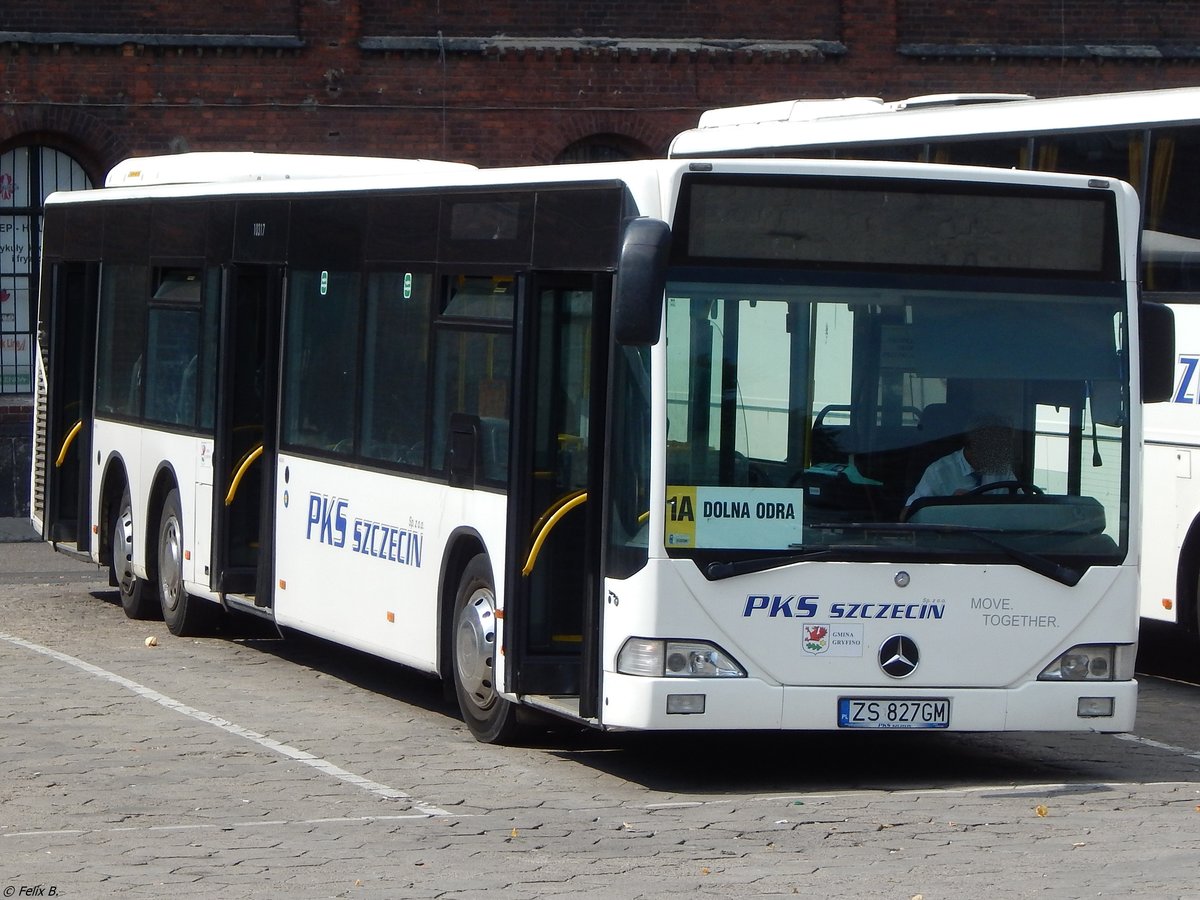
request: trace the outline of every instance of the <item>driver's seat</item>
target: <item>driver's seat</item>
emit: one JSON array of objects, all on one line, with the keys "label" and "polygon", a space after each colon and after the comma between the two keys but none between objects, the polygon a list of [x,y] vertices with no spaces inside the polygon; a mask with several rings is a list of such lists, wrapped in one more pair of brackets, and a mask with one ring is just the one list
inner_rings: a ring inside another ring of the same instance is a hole
[{"label": "driver's seat", "polygon": [[946,403],[930,403],[922,410],[917,428],[922,441],[913,447],[908,456],[905,483],[907,497],[920,480],[929,464],[963,447],[965,440],[966,415],[959,408]]}]

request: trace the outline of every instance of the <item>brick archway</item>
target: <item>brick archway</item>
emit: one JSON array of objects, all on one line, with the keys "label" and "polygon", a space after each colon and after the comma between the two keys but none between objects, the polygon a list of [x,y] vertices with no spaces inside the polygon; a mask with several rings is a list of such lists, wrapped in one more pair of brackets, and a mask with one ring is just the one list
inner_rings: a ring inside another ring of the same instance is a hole
[{"label": "brick archway", "polygon": [[21,146],[43,146],[66,153],[81,165],[93,184],[101,185],[108,169],[132,153],[126,140],[97,117],[82,109],[57,106],[32,106],[18,108],[0,116],[0,154]]},{"label": "brick archway", "polygon": [[562,150],[554,160],[557,163],[604,162],[651,158],[654,154],[646,145],[624,135],[608,133],[588,135],[575,141]]},{"label": "brick archway", "polygon": [[[588,115],[566,117],[555,123],[556,127],[546,129],[534,147],[531,163],[540,164],[562,162],[570,151],[581,151],[589,145],[598,147],[605,146],[628,154],[626,159],[653,158],[664,156],[674,133],[666,122],[658,118],[630,112],[615,113],[595,113]],[[568,161],[587,161],[583,157]],[[607,155],[606,159],[621,158]]]}]

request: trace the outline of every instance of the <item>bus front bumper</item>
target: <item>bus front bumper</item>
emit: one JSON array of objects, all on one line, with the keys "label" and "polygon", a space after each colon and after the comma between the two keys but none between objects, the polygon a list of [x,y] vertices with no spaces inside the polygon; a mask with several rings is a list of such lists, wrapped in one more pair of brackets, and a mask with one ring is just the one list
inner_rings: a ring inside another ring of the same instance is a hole
[{"label": "bus front bumper", "polygon": [[[847,730],[846,701],[876,702],[874,719],[852,725],[861,729],[919,728],[958,731],[1068,731],[1123,732],[1133,729],[1137,698],[1137,682],[1031,682],[1012,689],[980,688],[904,688],[891,684],[884,686],[777,686],[753,679],[688,679],[627,676],[605,672],[601,722],[607,728],[643,730]],[[945,722],[903,721],[908,708],[886,704],[942,703],[946,703]]]}]

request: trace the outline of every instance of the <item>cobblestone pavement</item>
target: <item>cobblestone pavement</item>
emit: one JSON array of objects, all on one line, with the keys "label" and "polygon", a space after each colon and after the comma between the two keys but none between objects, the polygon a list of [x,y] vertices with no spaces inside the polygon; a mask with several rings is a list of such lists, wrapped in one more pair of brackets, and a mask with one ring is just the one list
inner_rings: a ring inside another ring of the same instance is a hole
[{"label": "cobblestone pavement", "polygon": [[1145,679],[1137,735],[607,735],[566,729],[519,748],[475,744],[436,684],[396,666],[307,639],[280,641],[258,626],[204,639],[174,639],[162,623],[128,621],[101,573],[33,543],[0,547],[0,897],[42,896],[454,898],[661,897],[672,892],[701,897],[793,896],[911,898],[1090,896],[1200,897],[1200,689],[1180,681]]}]

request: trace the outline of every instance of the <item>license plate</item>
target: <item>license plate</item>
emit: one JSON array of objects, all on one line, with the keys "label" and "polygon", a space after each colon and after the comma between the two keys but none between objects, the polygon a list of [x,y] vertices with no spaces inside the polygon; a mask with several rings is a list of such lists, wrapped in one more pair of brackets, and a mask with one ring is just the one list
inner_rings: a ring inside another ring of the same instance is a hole
[{"label": "license plate", "polygon": [[904,698],[900,699],[868,698],[838,698],[838,726],[844,728],[948,728],[950,719],[950,701],[946,698]]}]

